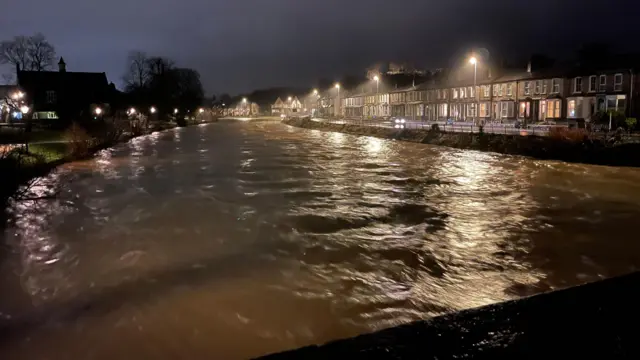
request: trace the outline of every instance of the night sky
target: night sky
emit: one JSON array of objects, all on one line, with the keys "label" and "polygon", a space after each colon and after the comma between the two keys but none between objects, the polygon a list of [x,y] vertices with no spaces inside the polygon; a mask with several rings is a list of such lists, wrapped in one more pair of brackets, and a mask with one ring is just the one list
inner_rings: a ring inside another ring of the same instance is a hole
[{"label": "night sky", "polygon": [[358,73],[375,62],[385,60],[406,61],[425,68],[443,67],[475,47],[485,47],[494,55],[512,56],[540,52],[569,54],[583,42],[608,41],[619,43],[634,38],[624,46],[640,48],[638,14],[633,0],[536,0],[321,0],[113,0],[100,2],[87,0],[4,0],[0,6],[0,35],[4,40],[16,35],[28,35],[41,31],[65,59],[69,71],[103,71],[120,87],[127,54],[132,49],[173,58],[178,65],[198,69],[207,93],[235,93],[273,86],[312,86],[317,78],[334,78],[347,73]]}]

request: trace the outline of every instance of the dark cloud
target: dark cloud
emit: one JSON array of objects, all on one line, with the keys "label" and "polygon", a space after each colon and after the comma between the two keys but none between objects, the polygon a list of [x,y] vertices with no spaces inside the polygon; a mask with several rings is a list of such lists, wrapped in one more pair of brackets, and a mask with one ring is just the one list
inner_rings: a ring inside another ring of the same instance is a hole
[{"label": "dark cloud", "polygon": [[322,0],[115,0],[100,2],[81,0],[48,1],[42,0],[9,1],[0,7],[0,33],[5,36],[43,32],[57,48],[58,54],[64,56],[70,70],[106,71],[111,80],[119,84],[128,51],[137,49],[174,58],[178,64],[199,70],[208,93],[227,91],[234,93],[267,86],[284,85],[305,86],[320,77],[333,77],[349,72],[356,72],[379,60],[401,60],[427,67],[444,67],[454,58],[477,46],[488,48],[493,53],[507,56],[538,51],[567,53],[585,42],[601,40],[636,45],[640,27],[634,26],[634,0],[610,0],[606,1],[526,0]]}]

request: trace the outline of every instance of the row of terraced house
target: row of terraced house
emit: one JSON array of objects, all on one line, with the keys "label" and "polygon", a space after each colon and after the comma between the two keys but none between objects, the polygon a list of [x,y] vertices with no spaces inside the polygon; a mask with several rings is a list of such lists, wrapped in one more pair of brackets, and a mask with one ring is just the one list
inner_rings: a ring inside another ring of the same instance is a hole
[{"label": "row of terraced house", "polygon": [[489,70],[478,71],[475,79],[466,71],[463,76],[452,74],[443,79],[433,80],[412,87],[393,89],[367,86],[367,91],[354,91],[343,95],[336,104],[334,115],[352,118],[404,117],[408,119],[428,121],[490,121],[511,122],[520,121],[528,123],[543,122],[569,123],[590,120],[597,112],[615,110],[634,117],[638,95],[638,74],[631,68],[620,68],[593,70],[565,70],[552,69],[532,71],[530,64],[526,71],[512,72],[493,77]]}]

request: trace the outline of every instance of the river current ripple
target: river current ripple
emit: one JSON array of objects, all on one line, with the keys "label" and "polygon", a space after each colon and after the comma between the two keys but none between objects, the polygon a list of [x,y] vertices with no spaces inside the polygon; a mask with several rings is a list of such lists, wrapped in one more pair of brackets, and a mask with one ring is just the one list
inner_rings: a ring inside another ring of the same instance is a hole
[{"label": "river current ripple", "polygon": [[3,359],[244,358],[347,337],[463,309],[499,302],[631,272],[640,267],[640,252],[635,229],[640,211],[640,170],[570,164],[294,128],[275,123],[229,122],[172,130],[135,139],[102,152],[93,160],[64,165],[34,188],[35,196],[60,187],[61,192],[56,199],[16,203],[9,209],[15,221],[5,230],[0,251],[0,353]]}]

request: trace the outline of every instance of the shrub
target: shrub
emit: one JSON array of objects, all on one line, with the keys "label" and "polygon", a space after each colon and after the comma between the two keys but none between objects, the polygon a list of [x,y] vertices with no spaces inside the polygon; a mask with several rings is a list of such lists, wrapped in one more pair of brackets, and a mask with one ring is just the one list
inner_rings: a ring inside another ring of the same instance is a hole
[{"label": "shrub", "polygon": [[431,131],[434,131],[439,132],[440,130],[439,125],[437,124],[432,124],[431,127]]},{"label": "shrub", "polygon": [[574,128],[570,129],[566,127],[551,127],[549,130],[549,137],[552,139],[574,143],[578,143],[583,141],[589,136],[586,130],[582,128]]},{"label": "shrub", "polygon": [[74,122],[64,133],[64,138],[68,144],[68,149],[69,155],[75,158],[80,158],[88,156],[90,153],[90,149],[92,145],[92,139],[84,128]]},{"label": "shrub", "polygon": [[626,124],[629,130],[630,131],[634,129],[637,123],[637,119],[635,118],[626,118]]}]

